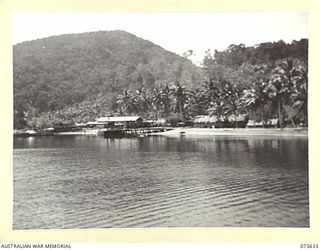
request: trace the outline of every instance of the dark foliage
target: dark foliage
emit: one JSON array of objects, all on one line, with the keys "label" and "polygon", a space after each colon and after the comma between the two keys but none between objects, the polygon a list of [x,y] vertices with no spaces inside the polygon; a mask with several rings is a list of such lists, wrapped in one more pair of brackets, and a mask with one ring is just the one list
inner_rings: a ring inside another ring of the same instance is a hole
[{"label": "dark foliage", "polygon": [[[15,45],[13,49],[13,59],[15,127],[36,126],[44,127],[59,122],[85,122],[112,113],[135,114],[147,117],[177,117],[177,119],[190,119],[197,114],[236,115],[242,112],[249,112],[250,116],[259,119],[267,119],[276,115],[282,119],[289,117],[292,121],[299,114],[307,123],[307,75],[308,39],[303,39],[287,44],[282,41],[259,44],[253,47],[247,47],[243,44],[231,45],[224,51],[207,52],[201,67],[197,67],[189,60],[166,50],[150,42],[123,31],[110,31],[56,36]],[[295,69],[299,74],[288,77],[281,71]],[[292,62],[296,65],[285,65]],[[277,90],[278,85],[284,88]],[[286,95],[281,93],[286,89]]]},{"label": "dark foliage", "polygon": [[191,87],[193,82],[200,81],[201,71],[189,60],[167,51],[160,47],[150,42],[123,31],[110,31],[108,32],[97,32],[56,36],[22,43],[14,46],[13,53],[14,97],[14,109],[19,113],[24,112],[29,119],[35,116],[39,116],[42,112],[62,110],[67,106],[71,106],[83,102],[104,98],[109,108],[112,104],[113,96],[118,94],[125,88],[138,88],[143,86],[150,89],[163,82],[185,81]]}]

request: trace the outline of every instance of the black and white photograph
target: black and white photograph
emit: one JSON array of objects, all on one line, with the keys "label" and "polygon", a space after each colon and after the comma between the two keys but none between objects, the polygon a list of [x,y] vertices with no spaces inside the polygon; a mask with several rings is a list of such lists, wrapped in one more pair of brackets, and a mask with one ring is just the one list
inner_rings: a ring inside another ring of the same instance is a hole
[{"label": "black and white photograph", "polygon": [[147,228],[310,228],[308,128],[308,12],[272,12],[147,13],[72,13],[16,12],[11,14],[11,31],[13,90],[13,136],[12,230]]}]

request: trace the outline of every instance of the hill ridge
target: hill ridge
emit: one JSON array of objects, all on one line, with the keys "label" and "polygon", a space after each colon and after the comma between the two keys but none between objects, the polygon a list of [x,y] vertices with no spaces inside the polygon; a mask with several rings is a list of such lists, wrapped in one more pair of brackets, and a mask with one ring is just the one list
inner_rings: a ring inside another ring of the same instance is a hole
[{"label": "hill ridge", "polygon": [[99,94],[106,94],[110,100],[112,94],[119,92],[124,88],[143,86],[147,88],[151,88],[163,82],[181,80],[192,86],[192,81],[201,79],[200,69],[190,61],[151,42],[128,32],[120,30],[113,30],[59,35],[20,43],[13,46],[14,95],[15,109],[22,105],[26,109],[35,108],[37,113],[49,110],[55,110],[60,109],[67,105],[78,103],[89,99]]}]

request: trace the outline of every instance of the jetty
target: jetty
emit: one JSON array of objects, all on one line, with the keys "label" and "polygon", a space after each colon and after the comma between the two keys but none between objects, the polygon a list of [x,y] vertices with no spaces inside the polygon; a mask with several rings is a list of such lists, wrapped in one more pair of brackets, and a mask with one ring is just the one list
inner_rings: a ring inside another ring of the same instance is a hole
[{"label": "jetty", "polygon": [[172,128],[168,128],[162,127],[164,128],[158,127],[154,128],[141,128],[121,129],[115,129],[107,130],[103,131],[103,136],[106,138],[114,138],[133,137],[143,137],[148,136],[159,135],[163,132],[169,131],[173,129]]}]

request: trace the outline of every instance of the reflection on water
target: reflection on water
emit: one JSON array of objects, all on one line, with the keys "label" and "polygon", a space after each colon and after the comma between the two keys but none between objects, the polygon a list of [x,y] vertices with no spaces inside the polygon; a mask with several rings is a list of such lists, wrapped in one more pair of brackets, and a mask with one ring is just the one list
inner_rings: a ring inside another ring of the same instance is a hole
[{"label": "reflection on water", "polygon": [[309,227],[308,179],[308,144],[305,138],[251,138],[217,136],[208,138],[172,138],[160,137],[105,139],[100,137],[80,136],[47,136],[49,137],[14,138],[14,204],[13,229],[84,228],[128,227],[215,227],[232,226],[249,227],[253,226],[274,227]]}]

